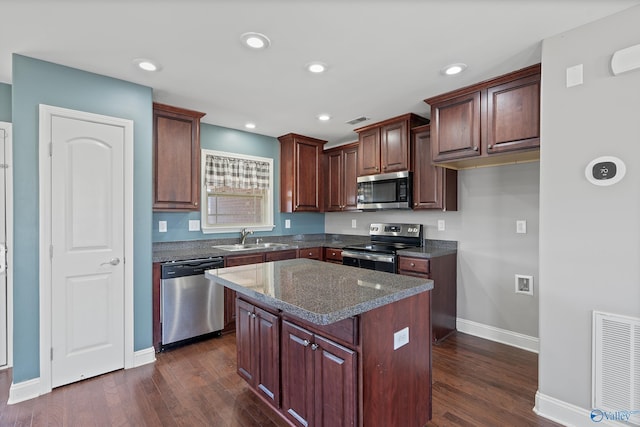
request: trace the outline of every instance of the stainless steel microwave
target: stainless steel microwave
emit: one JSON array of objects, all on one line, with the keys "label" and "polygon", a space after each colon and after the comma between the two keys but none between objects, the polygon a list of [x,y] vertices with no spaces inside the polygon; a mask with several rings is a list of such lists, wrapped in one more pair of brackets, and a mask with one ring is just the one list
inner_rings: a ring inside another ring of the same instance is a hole
[{"label": "stainless steel microwave", "polygon": [[388,173],[375,175],[361,176],[357,178],[357,208],[368,210],[395,209],[410,209],[412,200],[412,174],[406,170],[402,172]]}]

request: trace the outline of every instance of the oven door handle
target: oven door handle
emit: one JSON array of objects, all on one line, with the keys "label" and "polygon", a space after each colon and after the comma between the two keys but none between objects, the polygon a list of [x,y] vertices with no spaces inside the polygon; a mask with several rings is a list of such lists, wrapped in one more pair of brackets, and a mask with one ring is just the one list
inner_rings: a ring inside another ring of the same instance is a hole
[{"label": "oven door handle", "polygon": [[343,258],[347,257],[351,258],[368,260],[375,261],[379,261],[391,263],[395,263],[395,256],[393,255],[374,254],[366,252],[358,252],[343,250],[342,253]]}]

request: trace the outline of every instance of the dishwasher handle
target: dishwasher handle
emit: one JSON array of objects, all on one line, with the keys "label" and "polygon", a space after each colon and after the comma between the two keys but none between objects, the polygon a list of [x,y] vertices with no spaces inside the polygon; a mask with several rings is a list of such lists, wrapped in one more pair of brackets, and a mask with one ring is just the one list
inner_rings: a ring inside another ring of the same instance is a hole
[{"label": "dishwasher handle", "polygon": [[220,268],[224,266],[224,259],[221,257],[214,257],[216,258],[198,259],[165,263],[161,265],[161,279],[168,279],[180,277],[200,275],[204,274],[204,272],[211,269]]}]

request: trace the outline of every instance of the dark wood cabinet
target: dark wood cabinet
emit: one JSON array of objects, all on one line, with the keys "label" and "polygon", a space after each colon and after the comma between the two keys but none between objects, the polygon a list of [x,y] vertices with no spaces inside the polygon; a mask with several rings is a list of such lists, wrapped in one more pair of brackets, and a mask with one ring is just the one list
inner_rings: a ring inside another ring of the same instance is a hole
[{"label": "dark wood cabinet", "polygon": [[410,170],[410,159],[410,128],[418,126],[428,124],[429,120],[413,114],[407,114],[354,130],[359,133],[359,149],[358,153],[359,171],[359,176]]},{"label": "dark wood cabinet", "polygon": [[266,252],[264,255],[264,261],[267,262],[282,260],[293,259],[297,258],[297,249],[290,249],[288,250],[280,250],[272,252]]},{"label": "dark wood cabinet", "polygon": [[[236,327],[236,292],[226,287],[224,289],[224,326],[223,333],[227,333],[235,331]],[[224,266],[229,267],[252,264],[260,263],[264,262],[264,253],[258,253],[256,254],[251,254],[228,256],[224,257]]]},{"label": "dark wood cabinet", "polygon": [[291,133],[278,138],[281,146],[280,169],[280,212],[320,212],[323,208],[323,179],[324,175],[323,160],[323,145],[327,142],[322,140]]},{"label": "dark wood cabinet", "polygon": [[357,353],[328,339],[287,321],[282,322],[282,412],[291,424],[298,426],[355,426],[357,413],[356,397]]},{"label": "dark wood cabinet", "polygon": [[237,354],[237,372],[242,377],[255,389],[257,393],[276,407],[280,407],[280,320],[277,314],[272,313],[240,299],[237,299],[236,310],[238,316],[236,330]]},{"label": "dark wood cabinet", "polygon": [[431,139],[430,124],[414,128],[411,133],[412,137],[413,187],[413,209],[439,209],[447,211],[457,211],[457,171],[440,167],[434,165],[431,158]]},{"label": "dark wood cabinet", "polygon": [[322,260],[322,248],[320,247],[313,247],[311,248],[302,248],[298,249],[298,258],[305,258],[309,259]]},{"label": "dark wood cabinet", "polygon": [[457,306],[457,278],[456,253],[429,259],[402,255],[398,257],[398,274],[430,279],[434,280],[434,287],[431,293],[431,314],[432,338],[434,343],[439,343],[456,330]]},{"label": "dark wood cabinet", "polygon": [[357,187],[358,165],[358,143],[356,142],[325,151],[326,179],[325,192],[326,211],[344,211],[357,209]]},{"label": "dark wood cabinet", "polygon": [[324,248],[324,261],[338,264],[342,264],[342,251],[341,249],[331,248]]},{"label": "dark wood cabinet", "polygon": [[455,169],[538,160],[540,143],[540,94],[541,68],[539,64],[425,100],[431,107],[432,157],[434,162]]},{"label": "dark wood cabinet", "polygon": [[206,114],[195,111],[154,103],[153,108],[153,127],[154,131],[153,140],[153,209],[157,211],[190,211],[199,209],[200,193],[200,119]]}]

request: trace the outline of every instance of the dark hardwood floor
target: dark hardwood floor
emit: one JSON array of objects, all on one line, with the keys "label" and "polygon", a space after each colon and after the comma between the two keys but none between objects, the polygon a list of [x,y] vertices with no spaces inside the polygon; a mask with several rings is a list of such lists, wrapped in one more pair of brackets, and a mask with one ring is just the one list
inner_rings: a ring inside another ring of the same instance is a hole
[{"label": "dark hardwood floor", "polygon": [[[287,426],[273,412],[252,393],[236,373],[235,335],[227,335],[158,354],[156,363],[125,371],[122,370],[55,389],[49,394],[13,405],[6,405],[11,381],[11,370],[0,371],[0,426],[240,426],[244,427],[265,426]],[[433,420],[427,426],[558,426],[553,423],[535,415],[532,410],[537,383],[537,355],[518,349],[459,333],[433,348]]]}]

